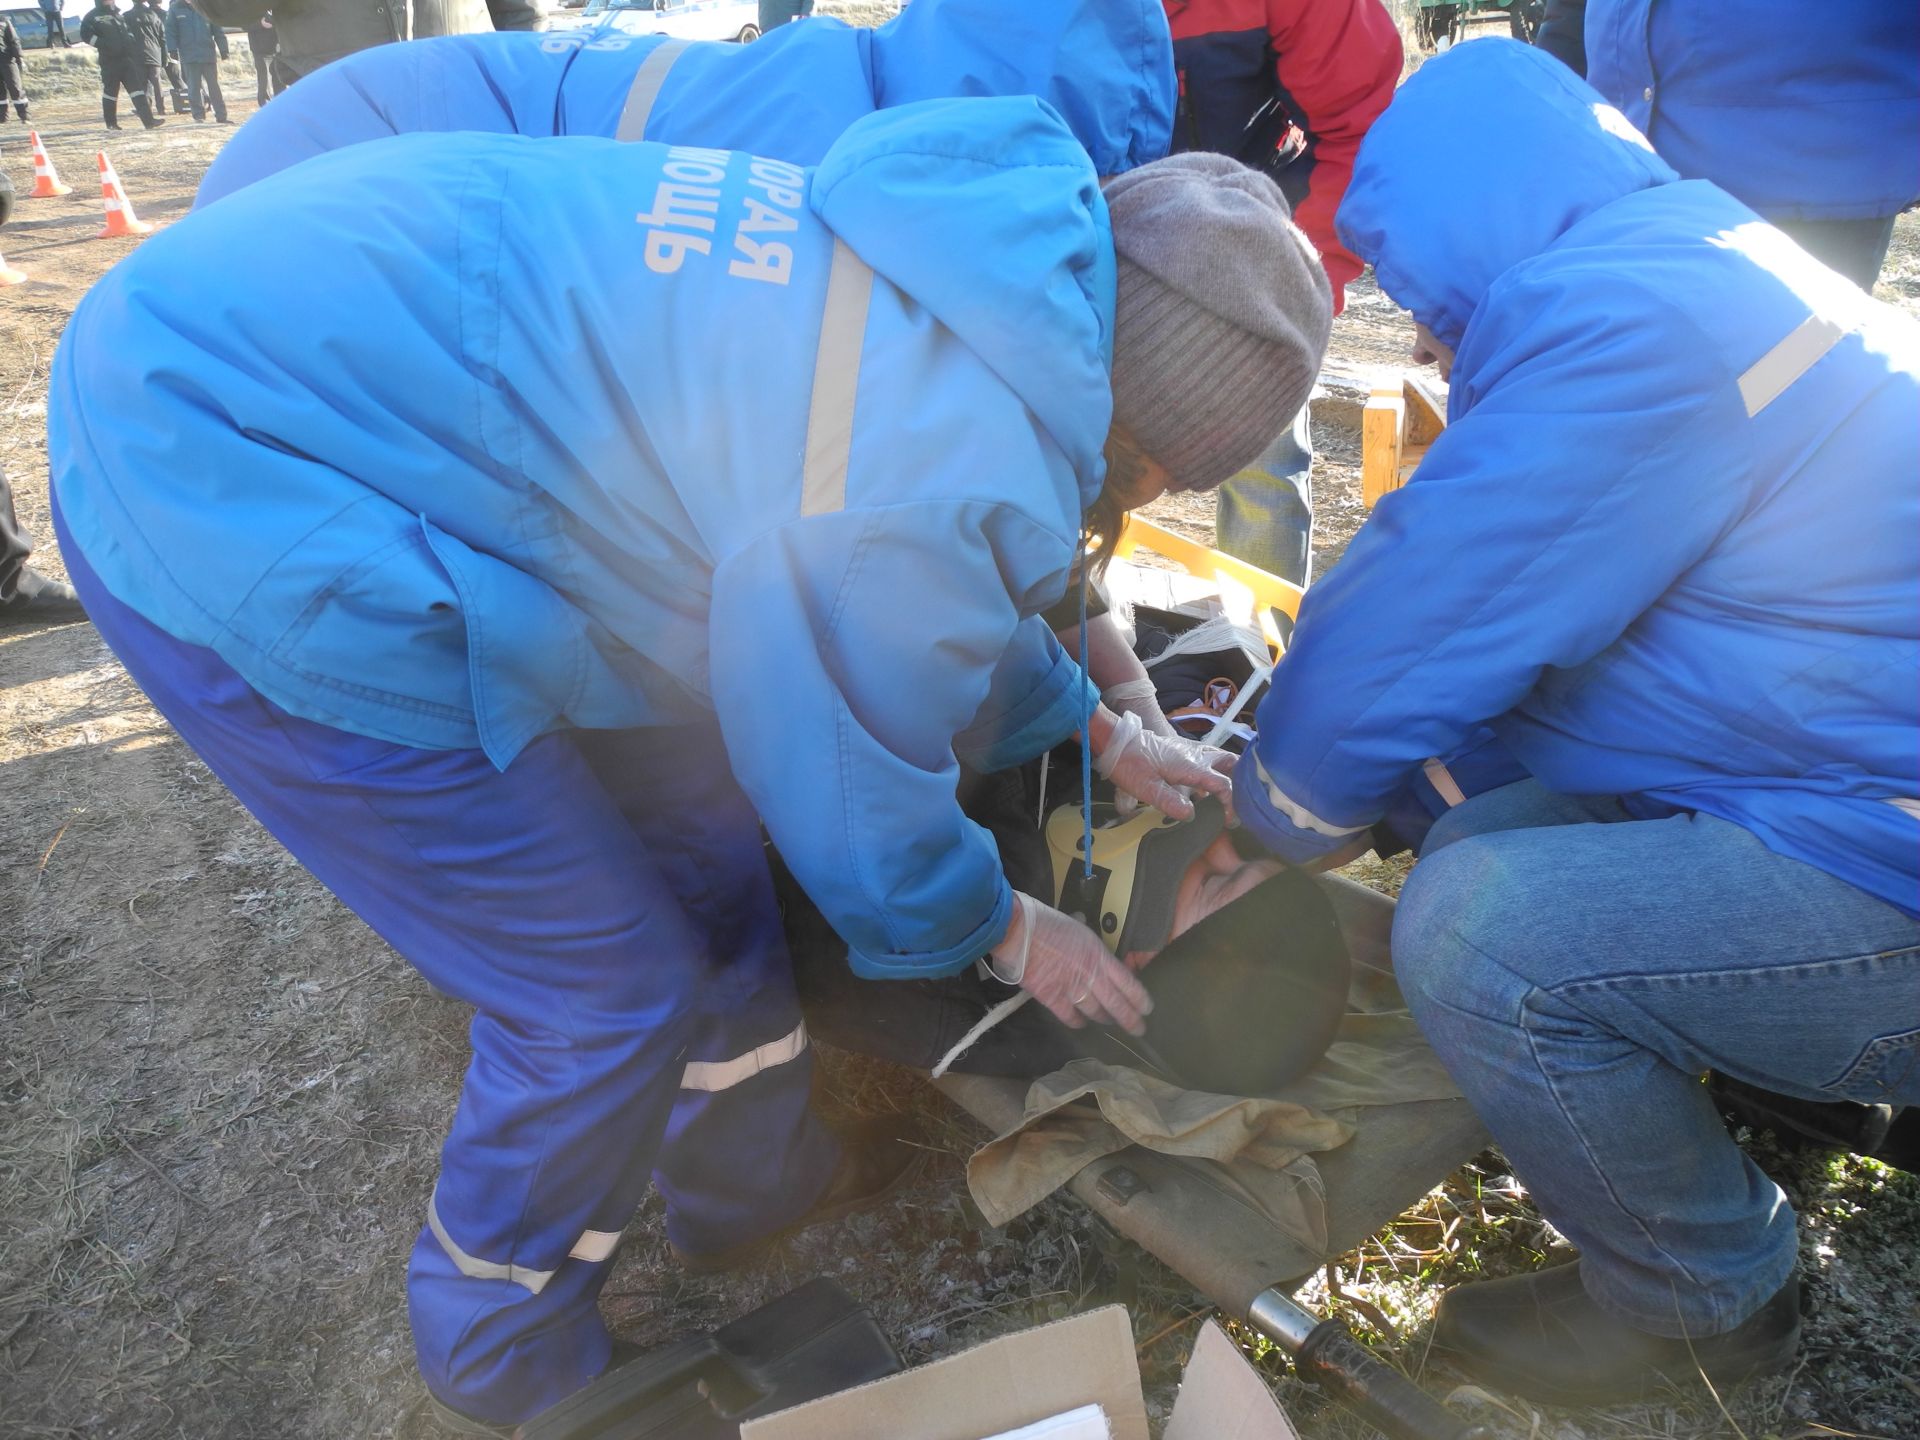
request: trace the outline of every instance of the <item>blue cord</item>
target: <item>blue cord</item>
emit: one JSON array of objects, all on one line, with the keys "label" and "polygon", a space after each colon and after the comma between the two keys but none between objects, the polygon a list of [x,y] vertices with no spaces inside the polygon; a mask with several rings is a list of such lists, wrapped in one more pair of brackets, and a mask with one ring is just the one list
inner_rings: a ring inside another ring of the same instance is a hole
[{"label": "blue cord", "polygon": [[1084,550],[1080,567],[1079,616],[1079,653],[1083,676],[1083,693],[1086,697],[1082,731],[1083,738],[1081,772],[1083,791],[1083,877],[1090,881],[1093,877],[1092,853],[1093,835],[1091,786],[1092,761],[1091,754],[1093,745],[1091,727],[1095,704],[1091,686],[1085,679],[1089,672],[1087,597],[1089,585],[1088,570],[1091,560]]}]

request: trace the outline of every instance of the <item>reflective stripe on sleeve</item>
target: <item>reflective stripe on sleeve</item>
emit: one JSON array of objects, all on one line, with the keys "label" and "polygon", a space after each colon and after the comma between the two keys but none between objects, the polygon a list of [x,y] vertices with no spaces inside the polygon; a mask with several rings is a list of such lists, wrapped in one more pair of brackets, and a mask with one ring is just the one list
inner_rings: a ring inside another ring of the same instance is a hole
[{"label": "reflective stripe on sleeve", "polygon": [[691,42],[668,38],[649,51],[638,68],[618,122],[615,138],[620,141],[638,141],[642,138],[668,72]]},{"label": "reflective stripe on sleeve", "polygon": [[692,1061],[686,1065],[681,1084],[682,1089],[703,1092],[719,1092],[741,1084],[764,1071],[797,1059],[809,1047],[806,1029],[803,1022],[788,1035],[762,1045],[745,1054],[726,1061]]},{"label": "reflective stripe on sleeve", "polygon": [[874,272],[840,239],[835,239],[813,379],[804,464],[801,515],[806,516],[837,512],[844,508],[860,364]]},{"label": "reflective stripe on sleeve", "polygon": [[1366,827],[1351,827],[1335,825],[1320,818],[1294,801],[1274,783],[1256,754],[1256,775],[1263,787],[1270,805],[1298,829],[1330,837],[1347,837]]},{"label": "reflective stripe on sleeve", "polygon": [[1820,315],[1811,315],[1743,373],[1737,381],[1748,416],[1753,417],[1783,393],[1836,345],[1846,332],[1844,327]]}]

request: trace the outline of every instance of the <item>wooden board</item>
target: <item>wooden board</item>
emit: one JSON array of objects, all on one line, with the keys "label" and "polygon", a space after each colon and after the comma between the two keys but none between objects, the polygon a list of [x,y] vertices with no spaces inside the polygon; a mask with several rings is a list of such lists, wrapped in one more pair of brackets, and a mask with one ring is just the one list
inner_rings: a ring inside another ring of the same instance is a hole
[{"label": "wooden board", "polygon": [[1396,375],[1377,382],[1362,414],[1362,463],[1363,501],[1370,510],[1380,499],[1408,482],[1432,444],[1446,428],[1446,404],[1423,379],[1410,375]]}]

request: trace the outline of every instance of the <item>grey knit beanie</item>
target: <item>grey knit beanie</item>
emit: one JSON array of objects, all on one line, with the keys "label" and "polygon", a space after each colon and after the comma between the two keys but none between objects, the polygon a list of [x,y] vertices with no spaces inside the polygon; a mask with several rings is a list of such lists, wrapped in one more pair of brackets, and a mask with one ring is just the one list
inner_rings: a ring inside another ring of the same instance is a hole
[{"label": "grey knit beanie", "polygon": [[1112,380],[1115,421],[1127,429],[1145,453],[1169,471],[1176,489],[1213,489],[1259,458],[1286,428],[1310,394],[1328,339],[1332,315],[1331,287],[1312,244],[1291,221],[1288,204],[1272,179],[1225,156],[1195,151],[1155,161],[1104,182],[1119,266]]}]

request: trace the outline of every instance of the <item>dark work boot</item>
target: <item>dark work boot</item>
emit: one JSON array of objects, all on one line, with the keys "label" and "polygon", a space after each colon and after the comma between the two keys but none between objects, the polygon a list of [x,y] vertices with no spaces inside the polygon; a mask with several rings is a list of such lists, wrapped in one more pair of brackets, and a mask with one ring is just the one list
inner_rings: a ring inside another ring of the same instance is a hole
[{"label": "dark work boot", "polygon": [[131,98],[133,106],[144,127],[149,130],[163,126],[165,121],[154,116],[148,96],[136,92]]},{"label": "dark work boot", "polygon": [[120,129],[117,119],[117,104],[115,100],[110,98],[102,98],[102,111],[105,127],[111,130],[116,130]]},{"label": "dark work boot", "polygon": [[1759,1370],[1782,1368],[1796,1352],[1800,1338],[1799,1283],[1794,1277],[1745,1322],[1722,1335],[1668,1338],[1638,1330],[1602,1311],[1587,1294],[1576,1262],[1529,1274],[1463,1286],[1446,1293],[1436,1314],[1433,1345],[1462,1369],[1490,1386],[1545,1404],[1568,1406],[1603,1405],[1637,1399],[1665,1382],[1686,1383],[1704,1376],[1718,1386],[1736,1383]]},{"label": "dark work boot", "polygon": [[684,1269],[695,1275],[715,1274],[744,1268],[759,1259],[781,1240],[876,1206],[914,1181],[924,1164],[927,1152],[920,1146],[921,1129],[910,1116],[899,1115],[870,1118],[840,1136],[843,1152],[838,1168],[821,1197],[800,1217],[771,1234],[715,1252],[691,1253],[670,1244],[671,1250]]},{"label": "dark work boot", "polygon": [[[444,1430],[456,1435],[471,1437],[503,1437],[508,1440],[519,1430],[517,1424],[488,1422],[468,1415],[429,1393],[429,1407],[435,1422]],[[602,1378],[637,1358],[644,1352],[632,1342],[614,1339],[607,1367],[600,1373]]]},{"label": "dark work boot", "polygon": [[25,123],[29,122],[28,107],[28,103],[16,103],[15,109],[17,116],[20,122]]},{"label": "dark work boot", "polygon": [[20,571],[12,594],[0,603],[0,625],[62,623],[87,620],[86,610],[72,586],[43,575],[29,567]]},{"label": "dark work boot", "polygon": [[1782,1095],[1714,1073],[1709,1090],[1725,1116],[1752,1129],[1770,1131],[1784,1147],[1809,1146],[1870,1157],[1912,1172],[1916,1159],[1914,1139],[1920,1123],[1901,1120],[1902,1111],[1887,1103],[1867,1104],[1841,1100],[1813,1101]]}]

